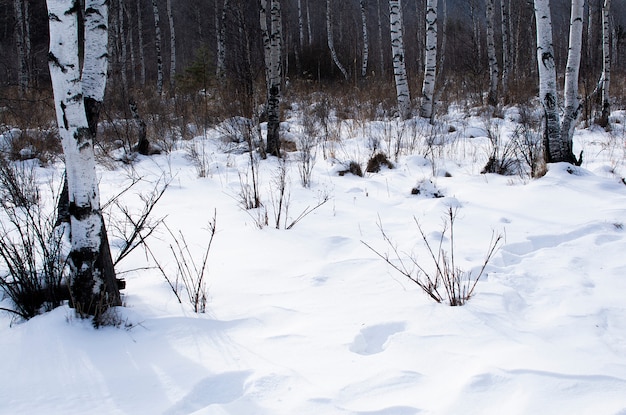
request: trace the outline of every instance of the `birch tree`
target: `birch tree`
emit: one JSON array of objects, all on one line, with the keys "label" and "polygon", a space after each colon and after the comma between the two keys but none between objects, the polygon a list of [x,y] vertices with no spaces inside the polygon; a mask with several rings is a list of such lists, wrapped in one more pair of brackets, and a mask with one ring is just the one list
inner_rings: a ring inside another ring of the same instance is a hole
[{"label": "birch tree", "polygon": [[573,138],[575,128],[580,112],[580,105],[578,89],[579,74],[581,58],[584,9],[584,0],[572,0],[570,22],[569,47],[565,77],[564,98],[564,108],[561,133],[562,137],[561,141],[571,143]]},{"label": "birch tree", "polygon": [[502,49],[502,74],[501,78],[502,92],[506,103],[508,99],[508,81],[510,70],[511,61],[509,55],[510,50],[509,46],[510,32],[509,34],[510,10],[510,0],[500,0],[501,5],[500,9],[501,13],[501,27]]},{"label": "birch tree", "polygon": [[138,41],[138,48],[140,68],[140,83],[143,88],[146,82],[146,69],[145,60],[144,41],[144,37],[142,15],[142,10],[141,1],[137,0],[137,19]]},{"label": "birch tree", "polygon": [[297,2],[298,24],[299,44],[298,44],[300,53],[302,51],[304,44],[304,22],[302,6],[302,0],[298,0]]},{"label": "birch tree", "polygon": [[360,0],[360,7],[362,28],[363,44],[363,55],[361,73],[361,77],[366,77],[369,57],[369,42],[367,20],[367,0]]},{"label": "birch tree", "polygon": [[436,76],[437,56],[437,0],[427,0],[426,7],[426,29],[425,52],[425,63],[421,105],[420,112],[420,116],[425,118],[432,119],[433,115],[435,83]]},{"label": "birch tree", "polygon": [[166,9],[167,13],[170,32],[170,87],[172,90],[175,86],[176,74],[176,32],[174,23],[174,19],[172,9],[172,5],[171,0],[166,0]]},{"label": "birch tree", "polygon": [[410,96],[406,70],[405,63],[405,52],[403,38],[403,24],[401,0],[389,0],[389,7],[391,42],[393,61],[394,77],[396,88],[398,108],[399,115],[403,119],[407,119],[410,114]]},{"label": "birch tree", "polygon": [[226,70],[225,62],[226,52],[226,26],[225,24],[227,13],[230,7],[229,0],[224,0],[221,14],[221,18],[219,18],[220,14],[218,12],[218,1],[216,0],[215,19],[217,35],[217,57],[216,74],[219,78],[225,76]]},{"label": "birch tree", "polygon": [[604,0],[602,7],[602,50],[603,62],[601,81],[601,95],[602,105],[599,123],[601,126],[606,127],[609,125],[610,105],[610,98],[609,94],[610,88],[610,68],[611,64],[610,47],[610,0]]},{"label": "birch tree", "polygon": [[496,52],[494,28],[495,22],[494,0],[486,0],[486,18],[487,48],[489,68],[489,81],[488,104],[492,106],[496,106],[498,102],[498,98],[499,70]]},{"label": "birch tree", "polygon": [[152,0],[153,16],[154,20],[155,32],[155,50],[157,62],[157,73],[156,90],[158,96],[162,95],[163,91],[163,59],[161,49],[162,40],[161,40],[160,17],[157,0]]},{"label": "birch tree", "polygon": [[543,142],[544,146],[544,158],[547,163],[564,162],[579,164],[572,152],[572,140],[561,134],[561,126],[559,115],[554,52],[552,37],[552,24],[549,0],[534,0],[537,40],[537,58],[539,77],[539,98],[544,110],[545,125]]},{"label": "birch tree", "polygon": [[[28,8],[22,0],[14,0],[15,21],[15,42],[17,50],[18,78],[19,93],[21,94],[25,93],[30,81],[30,77],[28,61],[29,57],[29,51],[27,50],[28,34],[29,21],[27,12]],[[26,6],[26,10],[23,8]]]},{"label": "birch tree", "polygon": [[280,0],[270,0],[270,24],[268,28],[267,4],[267,0],[260,0],[260,22],[263,40],[266,74],[267,100],[266,108],[268,121],[267,124],[267,136],[266,153],[275,156],[280,157],[280,138],[279,134],[280,116],[280,99],[282,74],[281,61],[281,44],[282,32],[281,9]]},{"label": "birch tree", "polygon": [[349,80],[349,75],[347,71],[344,66],[340,62],[335,49],[334,42],[333,30],[332,17],[332,13],[331,0],[326,0],[326,18],[327,38],[327,42],[331,55],[332,59],[335,64],[339,69],[343,75],[345,80]]},{"label": "birch tree", "polygon": [[[68,261],[70,270],[69,283],[71,294],[71,305],[82,315],[87,314],[99,317],[109,307],[121,304],[119,291],[115,277],[104,223],[101,212],[93,146],[94,130],[105,89],[108,60],[107,47],[107,22],[108,12],[106,0],[85,0],[83,48],[79,44],[79,32],[78,11],[75,0],[47,0],[50,35],[49,64],[54,96],[57,121],[65,158],[69,201],[70,235],[71,246]],[[84,50],[83,70],[81,75],[79,55],[80,49]]]},{"label": "birch tree", "polygon": [[378,52],[379,50],[379,66],[380,76],[383,76],[385,73],[385,62],[383,48],[383,42],[384,44],[383,36],[381,10],[381,0],[377,0],[377,21],[379,45]]}]

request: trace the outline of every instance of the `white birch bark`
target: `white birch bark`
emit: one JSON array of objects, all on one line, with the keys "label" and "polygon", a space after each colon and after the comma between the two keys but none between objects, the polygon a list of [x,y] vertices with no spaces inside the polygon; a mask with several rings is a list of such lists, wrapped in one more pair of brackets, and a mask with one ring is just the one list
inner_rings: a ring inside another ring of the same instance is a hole
[{"label": "white birch bark", "polygon": [[[564,94],[564,109],[561,126],[562,141],[566,143],[572,143],[575,128],[580,112],[580,105],[578,93],[579,72],[581,59],[584,10],[584,0],[572,0],[570,22],[569,47],[565,77]],[[569,144],[569,150],[571,153],[571,144]]]},{"label": "white birch bark", "polygon": [[105,229],[101,215],[98,184],[93,146],[93,136],[90,130],[83,96],[98,98],[103,95],[106,83],[107,37],[107,13],[106,0],[86,0],[85,16],[84,59],[85,68],[81,78],[79,54],[78,18],[74,0],[47,0],[50,35],[49,65],[54,95],[57,120],[65,158],[68,189],[71,233],[71,248],[68,260],[70,268],[70,286],[74,305],[79,313],[98,315],[109,305],[120,305],[118,288],[106,281],[102,266],[102,240],[106,241]]},{"label": "white birch bark", "polygon": [[108,44],[107,32],[108,18],[108,11],[105,5],[106,0],[86,0],[84,48],[84,66],[82,74],[82,90],[85,96],[101,102],[104,97],[108,64],[107,50]]},{"label": "white birch bark", "polygon": [[161,49],[162,40],[161,40],[160,17],[157,0],[152,0],[153,14],[155,30],[155,48],[157,63],[157,72],[156,91],[158,96],[162,95],[163,91],[163,59]]},{"label": "white birch bark", "polygon": [[420,116],[425,118],[432,119],[434,103],[433,97],[434,97],[437,63],[437,0],[427,0],[426,7],[426,29],[425,52],[425,62],[424,77],[422,89],[422,96],[420,112]]},{"label": "white birch bark", "polygon": [[280,100],[282,75],[281,60],[282,34],[282,21],[280,0],[271,0],[270,5],[270,24],[268,29],[267,18],[267,0],[260,0],[260,21],[263,38],[266,73],[267,91],[267,115],[268,119],[267,128],[267,134],[266,153],[280,157],[280,138],[279,134],[280,118]]},{"label": "white birch bark", "polygon": [[334,45],[333,27],[332,20],[332,13],[331,0],[326,0],[326,18],[327,38],[327,42],[331,55],[332,59],[335,64],[339,69],[344,76],[345,80],[349,80],[349,74],[339,60]]},{"label": "white birch bark", "polygon": [[219,78],[225,76],[226,70],[225,66],[226,46],[226,31],[225,22],[226,18],[229,8],[229,0],[224,0],[222,9],[221,18],[218,20],[217,6],[217,1],[216,4],[216,19],[217,41],[217,57],[216,74]]},{"label": "white birch bark", "polygon": [[406,70],[405,61],[405,52],[403,38],[403,25],[401,0],[389,0],[390,29],[392,54],[393,59],[394,77],[396,88],[398,108],[399,116],[403,119],[407,119],[410,115],[410,96]]},{"label": "white birch bark", "polygon": [[176,54],[176,33],[172,8],[171,0],[166,0],[166,11],[167,11],[170,34],[170,88],[174,90],[176,78],[176,63],[177,59]]},{"label": "white birch bark", "polygon": [[570,142],[563,141],[560,124],[556,80],[556,73],[552,33],[552,24],[549,0],[534,0],[537,35],[537,57],[539,77],[539,98],[544,110],[545,121],[544,140],[544,157],[547,163],[562,162],[576,162],[571,151],[572,147]]},{"label": "white birch bark", "polygon": [[502,52],[502,75],[501,77],[502,93],[506,102],[508,96],[508,81],[510,69],[509,46],[509,26],[510,4],[505,0],[500,0],[501,22]]},{"label": "white birch bark", "polygon": [[264,55],[265,72],[266,82],[266,86],[269,91],[270,81],[270,71],[271,55],[270,53],[271,49],[270,34],[268,25],[267,4],[267,0],[259,0],[259,10],[260,24],[262,39]]},{"label": "white birch bark", "polygon": [[495,21],[494,0],[486,0],[486,23],[487,45],[487,49],[489,69],[489,81],[488,104],[492,106],[496,106],[498,101],[499,70],[496,53],[494,29]]},{"label": "white birch bark", "polygon": [[602,7],[602,48],[603,64],[601,82],[601,91],[602,107],[600,119],[600,124],[604,127],[608,126],[608,120],[610,113],[610,73],[611,61],[610,50],[611,46],[610,41],[610,0],[604,0]]},{"label": "white birch bark", "polygon": [[362,28],[363,44],[363,55],[361,71],[361,77],[367,77],[367,72],[369,56],[369,41],[367,21],[367,0],[360,0],[360,7]]}]

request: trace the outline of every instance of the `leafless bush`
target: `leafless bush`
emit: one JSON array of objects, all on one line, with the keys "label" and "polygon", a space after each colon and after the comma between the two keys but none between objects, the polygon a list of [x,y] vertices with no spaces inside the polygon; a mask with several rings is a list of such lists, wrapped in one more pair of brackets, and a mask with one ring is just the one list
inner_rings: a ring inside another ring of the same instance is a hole
[{"label": "leafless bush", "polygon": [[209,175],[210,165],[210,158],[206,150],[206,140],[203,138],[199,140],[191,140],[185,145],[187,158],[191,161],[196,170],[197,176],[201,178],[207,177]]},{"label": "leafless bush", "polygon": [[289,217],[290,202],[291,202],[289,189],[288,174],[288,167],[285,159],[280,159],[278,167],[272,181],[270,196],[273,210],[276,229],[291,229],[299,222],[311,213],[326,203],[330,199],[330,195],[324,191],[319,193],[318,202],[313,206],[308,206],[300,212],[300,214],[294,219]]},{"label": "leafless bush", "polygon": [[56,228],[56,215],[53,209],[46,209],[46,206],[56,206],[42,199],[32,164],[10,164],[0,156],[0,290],[11,300],[12,308],[0,307],[1,310],[7,311],[25,319],[31,318],[43,311],[48,311],[60,305],[62,301],[68,298],[67,286],[65,280],[66,253],[64,247],[63,228]]},{"label": "leafless bush", "polygon": [[297,157],[298,165],[300,176],[301,185],[306,188],[310,187],[313,168],[315,164],[315,161],[317,145],[318,129],[314,120],[305,109],[302,116],[302,121],[304,129],[304,133],[299,141]]},{"label": "leafless bush", "polygon": [[146,246],[147,251],[155,262],[157,267],[168,284],[180,304],[183,302],[181,296],[183,287],[186,293],[188,302],[196,313],[205,313],[208,300],[208,293],[206,284],[206,280],[208,271],[208,260],[213,241],[216,233],[216,210],[213,217],[209,222],[207,229],[209,233],[209,240],[199,261],[195,257],[183,233],[179,230],[176,234],[168,227],[164,224],[167,231],[173,242],[169,246],[176,268],[176,272],[174,277],[168,272],[150,248]]},{"label": "leafless bush", "polygon": [[150,193],[137,195],[144,205],[140,212],[125,205],[120,201],[120,196],[132,188],[135,184],[139,183],[140,179],[135,179],[126,189],[104,205],[104,210],[109,218],[109,224],[108,229],[117,242],[119,250],[114,261],[114,266],[118,266],[119,263],[138,247],[145,246],[146,241],[163,222],[164,218],[153,218],[153,213],[154,209],[168,188],[170,181],[163,179],[159,180],[155,185],[154,189]]},{"label": "leafless bush", "polygon": [[[457,267],[455,260],[455,250],[454,227],[457,211],[450,207],[444,221],[444,225],[437,247],[432,246],[419,222],[415,219],[418,230],[434,267],[434,271],[427,270],[425,266],[413,253],[407,257],[400,252],[397,246],[385,232],[381,222],[379,228],[385,241],[391,250],[391,254],[378,251],[362,240],[365,245],[394,269],[417,285],[431,298],[438,303],[446,302],[451,306],[460,306],[465,304],[473,294],[477,283],[485,272],[486,267],[496,252],[503,238],[502,235],[493,233],[484,261],[477,275],[473,279],[471,274]],[[444,240],[449,232],[449,241],[448,252],[444,247]]]},{"label": "leafless bush", "polygon": [[505,141],[502,138],[499,124],[495,122],[490,118],[485,121],[485,125],[489,142],[489,158],[481,173],[494,173],[502,175],[511,175],[519,173],[519,163],[516,154],[516,149],[514,141],[510,140]]},{"label": "leafless bush", "polygon": [[280,229],[281,223],[281,217],[284,211],[283,219],[286,223],[288,215],[290,198],[287,179],[288,173],[288,166],[285,158],[281,158],[277,161],[279,163],[271,184],[271,188],[270,197],[274,212],[275,225],[276,229]]},{"label": "leafless bush", "polygon": [[525,166],[525,170],[530,177],[538,177],[545,173],[545,164],[543,160],[542,139],[542,134],[540,131],[539,121],[534,119],[530,113],[530,110],[524,106],[520,106],[520,120],[510,139],[511,144],[514,150],[516,158]]}]

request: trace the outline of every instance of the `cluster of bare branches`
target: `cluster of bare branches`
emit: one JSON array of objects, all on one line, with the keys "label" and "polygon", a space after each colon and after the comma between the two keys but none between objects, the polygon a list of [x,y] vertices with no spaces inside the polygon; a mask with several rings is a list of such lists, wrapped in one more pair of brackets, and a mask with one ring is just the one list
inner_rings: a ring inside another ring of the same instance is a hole
[{"label": "cluster of bare branches", "polygon": [[[485,272],[486,268],[503,239],[503,235],[493,233],[482,265],[478,273],[474,276],[458,267],[455,261],[455,251],[454,226],[457,213],[457,209],[450,207],[444,221],[444,226],[436,248],[431,244],[418,220],[414,218],[421,238],[434,266],[434,271],[428,269],[423,262],[419,260],[415,254],[403,254],[384,230],[382,225],[379,221],[379,228],[384,240],[392,251],[384,253],[377,250],[367,243],[362,241],[365,245],[394,269],[417,285],[431,298],[438,303],[446,302],[451,306],[457,306],[464,305],[474,293],[476,285]],[[443,246],[447,234],[449,234],[448,250]]]}]

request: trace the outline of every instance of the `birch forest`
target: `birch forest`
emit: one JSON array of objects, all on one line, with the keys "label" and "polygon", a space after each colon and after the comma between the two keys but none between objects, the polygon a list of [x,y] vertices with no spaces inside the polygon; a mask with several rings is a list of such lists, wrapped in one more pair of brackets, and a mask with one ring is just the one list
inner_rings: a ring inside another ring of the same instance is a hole
[{"label": "birch forest", "polygon": [[[156,109],[143,108],[143,104],[165,94],[180,101],[172,110],[182,116],[192,116],[185,106],[209,96],[203,122],[225,115],[251,116],[255,108],[266,100],[268,54],[263,50],[272,45],[272,59],[280,58],[281,94],[304,94],[317,91],[342,91],[341,95],[357,97],[364,94],[384,105],[395,106],[405,117],[409,111],[432,117],[431,101],[437,101],[433,111],[443,111],[450,102],[468,99],[477,104],[502,105],[525,101],[538,95],[538,72],[536,58],[535,14],[532,3],[514,0],[396,0],[280,0],[278,21],[268,1],[266,26],[260,19],[264,3],[238,0],[214,0],[203,2],[160,0],[111,0],[107,105],[109,111],[126,112],[129,98],[139,99],[141,112],[148,114]],[[47,59],[49,37],[45,1],[1,0],[0,5],[0,105],[3,109],[1,116],[21,116],[31,102],[51,93]],[[580,93],[585,96],[593,95],[601,78],[606,87],[598,90],[594,102],[608,102],[609,92],[621,99],[626,61],[626,8],[623,1],[584,1],[581,32]],[[557,74],[564,75],[567,62],[571,1],[552,0],[554,57]],[[590,118],[597,109],[587,99],[582,116]],[[271,31],[280,22],[280,35]],[[276,70],[272,70],[271,81],[275,83]]]}]

